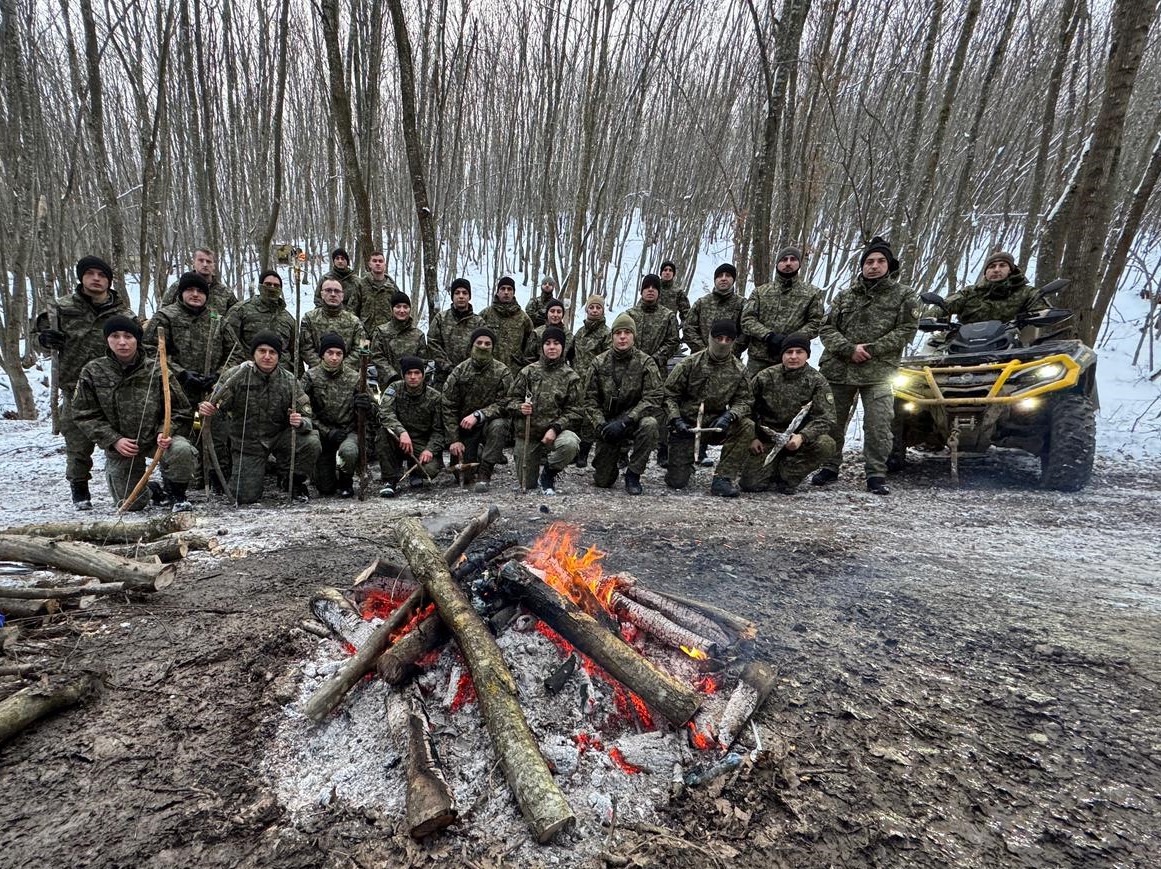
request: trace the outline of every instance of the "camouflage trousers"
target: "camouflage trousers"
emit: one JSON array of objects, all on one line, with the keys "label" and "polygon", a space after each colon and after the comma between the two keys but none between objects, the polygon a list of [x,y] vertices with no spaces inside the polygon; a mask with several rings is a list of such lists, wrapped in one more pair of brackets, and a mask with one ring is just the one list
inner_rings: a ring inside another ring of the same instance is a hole
[{"label": "camouflage trousers", "polygon": [[[278,472],[284,475],[290,473],[290,456],[291,430],[287,428],[268,441],[253,439],[248,443],[234,442],[232,475],[230,482],[230,494],[238,504],[255,503],[261,499],[268,457],[272,455],[276,458]],[[296,438],[294,474],[308,477],[315,469],[321,449],[321,443],[317,431],[298,431]]]},{"label": "camouflage trousers", "polygon": [[[750,439],[746,437],[747,433],[745,421],[734,421],[724,433],[704,433],[700,443],[708,445],[723,445],[721,457],[713,472],[714,477],[738,478],[745,461]],[[669,459],[665,477],[666,486],[676,489],[686,488],[695,470],[694,436],[671,433],[669,443]]]},{"label": "camouflage trousers", "polygon": [[207,466],[212,460],[202,442],[208,429],[223,476],[228,481],[231,475],[230,418],[225,414],[218,414],[211,419],[203,419],[201,429],[198,433],[196,455],[197,461],[193,480],[196,485],[204,485],[207,475],[212,480],[217,480],[211,465]]},{"label": "camouflage trousers", "polygon": [[627,470],[640,475],[645,472],[651,452],[658,446],[659,430],[656,418],[652,416],[646,416],[630,427],[619,441],[612,443],[597,439],[593,461],[594,473],[594,486],[601,488],[611,488],[619,476],[619,458],[623,445],[628,441],[631,445]]},{"label": "camouflage trousers", "polygon": [[835,453],[824,462],[823,466],[837,472],[841,464],[846,431],[857,400],[861,399],[863,408],[863,427],[864,439],[863,454],[866,477],[886,477],[886,464],[893,445],[892,429],[894,413],[893,391],[890,383],[862,385],[831,383],[837,420],[832,436],[835,442]]},{"label": "camouflage trousers", "polygon": [[481,463],[491,468],[496,465],[505,463],[504,448],[508,444],[511,427],[508,420],[497,418],[475,426],[470,431],[457,427],[456,439],[464,444],[463,463]]},{"label": "camouflage trousers", "polygon": [[60,431],[65,441],[66,463],[66,479],[71,482],[88,481],[91,477],[95,444],[82,432],[73,419],[71,390],[61,388],[58,416]]},{"label": "camouflage trousers", "polygon": [[[143,475],[156,449],[155,442],[151,450],[143,443],[141,451],[136,457],[128,458],[111,449],[105,451],[105,477],[113,499],[119,507]],[[188,484],[193,476],[195,461],[195,452],[189,441],[181,436],[173,436],[170,448],[163,453],[159,466],[163,481],[177,484]],[[138,511],[144,509],[150,502],[150,489],[146,487],[125,510]]]},{"label": "camouflage trousers", "polygon": [[540,466],[546,464],[553,471],[563,470],[568,464],[572,463],[580,449],[580,438],[574,431],[563,430],[556,437],[551,445],[544,444],[541,439],[533,436],[528,444],[527,455],[525,452],[523,438],[517,440],[514,456],[514,462],[518,472],[523,467],[523,474],[518,480],[526,490],[533,488],[538,484]]},{"label": "camouflage trousers", "polygon": [[[405,469],[416,464],[419,456],[427,447],[428,440],[416,437],[412,439],[414,457],[407,455],[399,445],[397,440],[384,429],[380,437],[379,455],[383,483],[394,486],[400,479]],[[426,475],[433,475],[443,467],[442,452],[433,454],[432,461],[411,472],[410,479],[424,480]]]},{"label": "camouflage trousers", "polygon": [[353,475],[358,465],[359,457],[357,433],[353,432],[348,434],[337,450],[321,444],[318,458],[315,463],[312,480],[321,495],[333,495],[338,489],[338,473]]},{"label": "camouflage trousers", "polygon": [[[772,446],[766,444],[758,456],[749,451],[741,476],[740,486],[744,491],[753,492],[767,491],[775,482],[780,481],[791,487],[796,487],[812,472],[822,466],[823,462],[835,453],[835,444],[832,436],[824,435],[817,439],[803,444],[795,452],[782,448],[769,465],[764,464]],[[751,426],[750,440],[754,438],[752,421],[746,420],[747,425]]]}]

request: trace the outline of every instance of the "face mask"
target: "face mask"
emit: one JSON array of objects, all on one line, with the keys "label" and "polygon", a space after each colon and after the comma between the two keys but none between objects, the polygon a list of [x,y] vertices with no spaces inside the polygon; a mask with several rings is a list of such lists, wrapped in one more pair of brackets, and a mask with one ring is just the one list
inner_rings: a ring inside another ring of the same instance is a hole
[{"label": "face mask", "polygon": [[733,351],[733,344],[722,344],[712,339],[708,347],[708,352],[712,359],[716,361],[723,361],[731,355]]},{"label": "face mask", "polygon": [[264,285],[260,285],[260,289],[261,297],[265,299],[274,300],[282,299],[283,297],[281,287],[268,287]]},{"label": "face mask", "polygon": [[492,359],[492,350],[483,348],[474,345],[471,350],[471,358],[476,364],[481,365]]}]

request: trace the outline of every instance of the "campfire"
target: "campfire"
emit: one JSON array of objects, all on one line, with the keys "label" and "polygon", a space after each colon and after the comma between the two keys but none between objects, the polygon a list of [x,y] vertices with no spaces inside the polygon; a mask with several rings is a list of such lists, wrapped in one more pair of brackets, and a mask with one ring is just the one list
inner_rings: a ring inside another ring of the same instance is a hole
[{"label": "campfire", "polygon": [[[609,555],[583,543],[580,529],[556,522],[527,548],[510,539],[490,542],[468,554],[468,546],[496,515],[495,508],[467,528],[441,557],[418,521],[401,520],[399,540],[410,567],[377,562],[363,571],[349,590],[322,589],[310,602],[315,619],[303,627],[324,637],[313,660],[305,663],[297,701],[290,703],[266,765],[281,779],[280,797],[292,812],[340,798],[406,819],[406,830],[417,840],[456,823],[469,835],[489,834],[544,843],[582,841],[620,819],[652,822],[668,801],[736,770],[754,745],[745,726],[774,687],[770,667],[747,659],[755,630],[749,621],[705,602],[647,587],[628,572],[612,572]],[[504,775],[523,821],[496,787]]]}]

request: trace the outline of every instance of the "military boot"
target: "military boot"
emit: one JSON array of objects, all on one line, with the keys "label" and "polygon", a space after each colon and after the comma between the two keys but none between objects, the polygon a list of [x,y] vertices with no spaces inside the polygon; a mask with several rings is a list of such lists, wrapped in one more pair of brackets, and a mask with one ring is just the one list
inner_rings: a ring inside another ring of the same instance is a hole
[{"label": "military boot", "polygon": [[91,498],[87,481],[70,481],[70,485],[72,500],[75,509],[79,511],[88,511],[92,509]]},{"label": "military boot", "polygon": [[159,481],[151,480],[146,484],[151,496],[151,504],[154,506],[167,506],[172,504],[172,499],[169,494],[166,487]]},{"label": "military boot", "polygon": [[584,468],[587,466],[589,457],[593,444],[591,441],[582,441],[576,458],[574,463],[577,468]]},{"label": "military boot", "polygon": [[667,444],[660,444],[657,448],[657,458],[656,456],[657,465],[661,468],[668,468],[669,449]]},{"label": "military boot", "polygon": [[[485,493],[489,491],[493,470],[493,466],[489,463],[481,462],[477,470],[476,479],[473,489],[475,493]],[[467,472],[465,472],[465,480]]]},{"label": "military boot", "polygon": [[542,468],[539,475],[538,483],[544,495],[549,496],[553,496],[556,494],[555,489],[557,472],[552,469],[547,463]]},{"label": "military boot", "polygon": [[293,501],[303,503],[309,502],[310,498],[309,491],[307,487],[308,476],[304,474],[299,474],[295,473],[293,481]]},{"label": "military boot", "polygon": [[702,467],[711,467],[714,465],[714,461],[708,457],[708,446],[704,443],[699,446],[699,453],[697,459],[698,464]]},{"label": "military boot", "polygon": [[712,479],[711,488],[711,495],[729,498],[739,497],[740,490],[733,482],[730,478],[716,476]]},{"label": "military boot", "polygon": [[890,495],[890,490],[884,477],[873,476],[867,478],[866,485],[868,492],[878,495]]},{"label": "military boot", "polygon": [[383,484],[378,493],[381,498],[394,498],[396,494],[395,486],[397,485],[397,481],[390,481],[384,480]]},{"label": "military boot", "polygon": [[640,480],[640,475],[631,471],[626,471],[624,477],[624,483],[627,493],[634,496],[643,494],[643,489]]},{"label": "military boot", "polygon": [[811,479],[812,486],[826,486],[838,480],[839,476],[837,472],[829,468],[822,468],[815,473]]},{"label": "military boot", "polygon": [[337,496],[341,498],[351,498],[354,496],[353,485],[353,476],[351,473],[339,472],[336,474],[337,480]]},{"label": "military boot", "polygon": [[193,510],[193,506],[188,499],[187,494],[188,484],[182,484],[166,481],[164,485],[165,490],[171,505],[171,512],[175,513],[188,512]]}]

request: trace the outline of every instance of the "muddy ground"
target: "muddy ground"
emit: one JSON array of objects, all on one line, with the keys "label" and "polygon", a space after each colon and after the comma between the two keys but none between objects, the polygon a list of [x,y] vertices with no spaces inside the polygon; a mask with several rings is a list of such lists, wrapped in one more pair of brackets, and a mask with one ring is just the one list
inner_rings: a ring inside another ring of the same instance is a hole
[{"label": "muddy ground", "polygon": [[[849,470],[838,485],[789,498],[772,495],[710,500],[700,471],[695,494],[669,494],[651,469],[646,498],[596,492],[574,471],[555,500],[494,491],[505,518],[495,531],[533,538],[552,518],[579,524],[584,540],[610,552],[607,564],[654,584],[725,604],[759,623],[756,654],[775,665],[782,681],[759,718],[786,744],[782,762],[745,771],[720,791],[690,795],[673,808],[663,829],[616,829],[606,846],[622,866],[851,867],[1156,866],[1161,849],[1161,593],[1157,577],[1156,519],[1161,505],[1161,470],[1122,462],[1102,463],[1090,488],[1076,496],[1034,491],[1035,472],[1017,458],[1003,457],[965,468],[965,484],[953,489],[937,464],[907,474],[888,500],[866,495]],[[102,605],[68,621],[68,629],[44,641],[62,667],[96,669],[105,685],[93,701],[41,723],[0,749],[0,867],[229,866],[576,865],[553,850],[518,861],[483,831],[449,833],[422,847],[412,845],[393,820],[336,803],[295,821],[274,801],[259,764],[287,689],[282,676],[318,642],[295,628],[320,578],[343,587],[368,560],[391,549],[391,516],[417,512],[444,539],[487,500],[440,488],[390,502],[316,502],[308,507],[201,508],[205,524],[229,529],[217,558],[201,553],[183,565],[177,585],[145,603]],[[49,492],[38,515],[61,513],[62,490]]]}]

